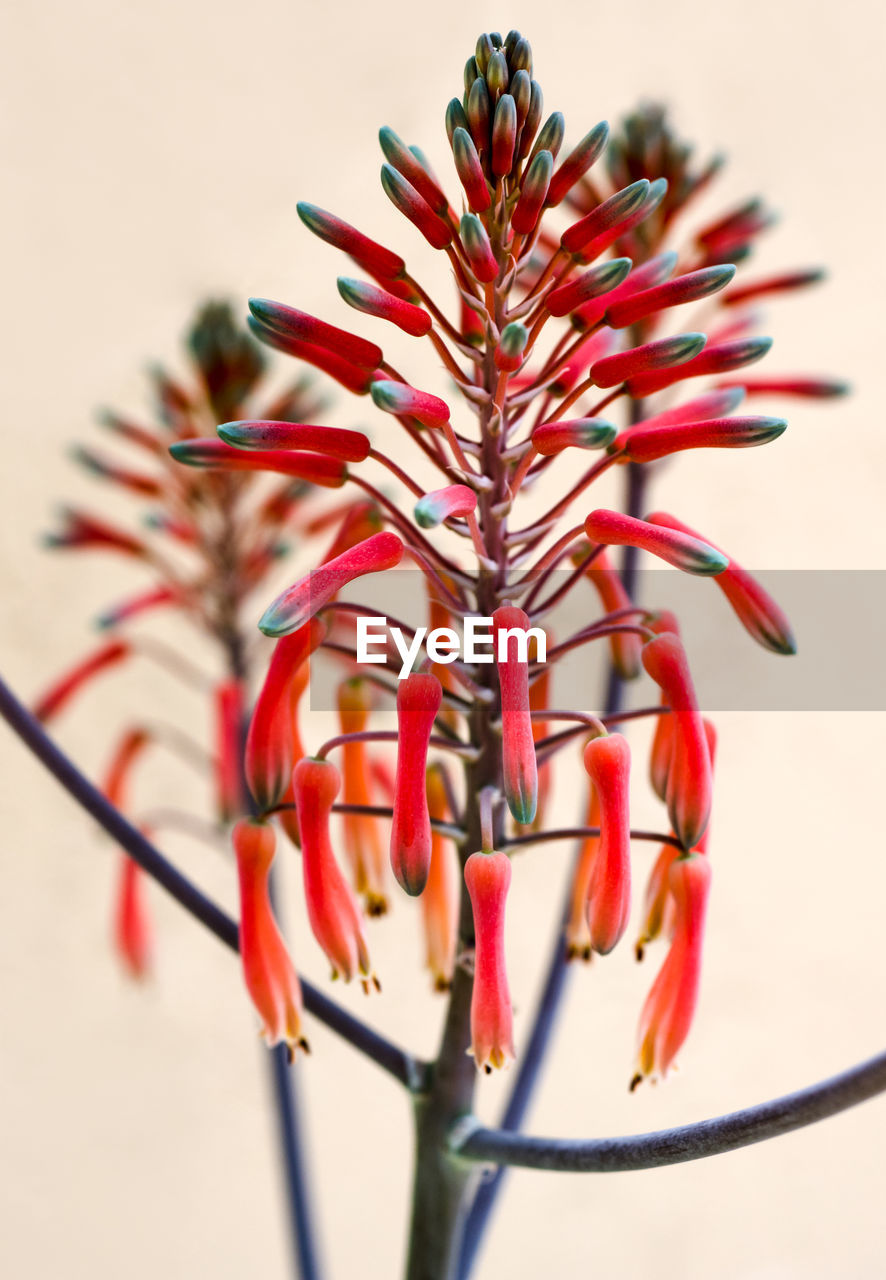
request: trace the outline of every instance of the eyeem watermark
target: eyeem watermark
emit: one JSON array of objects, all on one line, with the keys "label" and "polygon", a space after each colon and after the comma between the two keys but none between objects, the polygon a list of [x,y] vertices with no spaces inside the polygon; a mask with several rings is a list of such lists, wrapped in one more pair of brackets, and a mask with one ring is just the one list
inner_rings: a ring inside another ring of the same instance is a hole
[{"label": "eyeem watermark", "polygon": [[460,660],[468,664],[506,663],[509,659],[509,640],[516,639],[515,661],[523,663],[529,662],[530,641],[534,639],[535,647],[533,661],[546,662],[546,634],[542,628],[500,628],[497,633],[497,653],[492,617],[468,615],[464,618],[462,634],[452,628],[436,628],[429,632],[425,626],[418,627],[409,641],[399,626],[389,626],[386,617],[357,616],[356,660],[362,664],[386,664],[388,660],[388,639],[392,639],[402,662],[398,679],[403,680],[410,674],[423,648],[431,662],[447,664]]}]

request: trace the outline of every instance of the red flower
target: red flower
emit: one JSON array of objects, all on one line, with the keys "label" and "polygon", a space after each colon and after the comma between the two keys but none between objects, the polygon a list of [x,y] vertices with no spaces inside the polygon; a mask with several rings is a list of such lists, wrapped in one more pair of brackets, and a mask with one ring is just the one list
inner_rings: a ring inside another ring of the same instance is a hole
[{"label": "red flower", "polygon": [[437,677],[429,673],[414,673],[398,683],[397,697],[398,735],[397,766],[390,848],[391,864],[397,881],[408,894],[416,897],[425,889],[431,859],[431,834],[426,787],[426,764],[429,741],[442,699],[442,688]]},{"label": "red flower", "polygon": [[489,1073],[495,1068],[507,1066],[514,1058],[512,1011],[506,971],[504,937],[506,899],[511,877],[511,866],[506,854],[494,852],[478,852],[471,855],[465,864],[464,875],[472,906],[475,936],[475,960],[471,1012],[472,1053],[477,1067]]},{"label": "red flower", "polygon": [[590,868],[587,907],[591,949],[603,954],[610,952],[621,938],[627,926],[630,910],[631,890],[629,794],[630,750],[626,739],[619,733],[590,740],[584,749],[584,765],[599,800],[601,836]]},{"label": "red flower", "polygon": [[[343,817],[344,845],[351,864],[354,883],[358,894],[364,895],[367,913],[372,916],[384,914],[388,908],[385,880],[386,862],[377,818],[365,814],[345,813]],[[370,806],[372,799],[366,745],[364,741],[344,742],[342,750],[343,802],[349,805]],[[339,684],[337,698],[340,726],[343,735],[358,734],[365,731],[372,703],[369,686],[365,681],[355,678]]]},{"label": "red flower", "polygon": [[520,634],[507,634],[506,660],[500,660],[500,637],[507,632],[529,632],[530,624],[527,614],[516,606],[504,605],[493,612],[493,640],[501,693],[502,735],[502,772],[505,797],[514,819],[523,825],[532,823],[535,817],[538,797],[537,765],[532,727],[527,660],[519,660]]}]

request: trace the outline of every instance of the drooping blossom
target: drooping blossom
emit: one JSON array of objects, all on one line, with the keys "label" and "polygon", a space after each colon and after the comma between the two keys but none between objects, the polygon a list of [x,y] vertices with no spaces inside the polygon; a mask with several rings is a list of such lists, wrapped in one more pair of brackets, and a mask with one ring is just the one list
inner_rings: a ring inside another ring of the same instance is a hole
[{"label": "drooping blossom", "polygon": [[614,733],[592,739],[584,748],[584,765],[593,785],[600,812],[600,839],[591,863],[587,889],[587,910],[590,944],[593,950],[605,955],[614,948],[626,929],[630,912],[631,894],[629,791],[630,751],[627,741],[621,734]]},{"label": "drooping blossom", "polygon": [[[457,860],[452,841],[431,826],[431,856],[426,885],[420,898],[425,944],[426,965],[430,971],[435,989],[439,991],[447,990],[451,984],[454,966],[458,921],[458,871]],[[439,765],[432,765],[427,768],[426,783],[429,815],[432,820],[443,821],[449,816],[446,793]]]},{"label": "drooping blossom", "polygon": [[507,1066],[515,1057],[513,1038],[513,1016],[505,962],[505,907],[511,876],[510,861],[505,853],[485,851],[472,854],[465,863],[464,876],[472,906],[475,941],[474,971],[471,1008],[471,1049],[477,1068],[486,1072]]},{"label": "drooping blossom", "polygon": [[[502,734],[502,773],[505,798],[512,815],[520,824],[530,824],[535,817],[538,797],[538,775],[530,707],[528,672],[528,638],[524,640],[525,650],[522,660],[520,656],[521,635],[530,631],[530,621],[524,610],[512,605],[503,605],[493,612],[493,640],[501,694]],[[506,641],[505,654],[500,651],[503,637]]]},{"label": "drooping blossom", "polygon": [[426,766],[429,741],[442,699],[442,687],[434,674],[416,672],[399,682],[397,692],[398,740],[397,762],[390,847],[391,866],[398,883],[411,897],[423,893],[427,881],[432,853],[430,823],[426,785]]},{"label": "drooping blossom", "polygon": [[[342,815],[344,846],[350,863],[355,891],[364,897],[367,913],[371,916],[384,915],[389,907],[386,886],[386,858],[378,819],[368,814],[347,812]],[[362,740],[344,741],[342,748],[343,804],[368,807],[372,802],[371,778],[366,743]],[[361,734],[366,728],[372,704],[369,685],[364,680],[354,678],[342,682],[337,689],[337,704],[341,734],[346,735]]]}]

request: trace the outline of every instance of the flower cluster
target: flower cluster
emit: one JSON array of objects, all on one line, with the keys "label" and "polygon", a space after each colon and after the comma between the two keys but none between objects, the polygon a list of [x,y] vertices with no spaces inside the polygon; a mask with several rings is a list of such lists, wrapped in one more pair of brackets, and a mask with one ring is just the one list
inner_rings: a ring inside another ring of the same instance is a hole
[{"label": "flower cluster", "polygon": [[[700,712],[676,618],[635,602],[629,574],[616,570],[609,547],[646,552],[687,573],[712,577],[751,636],[776,653],[794,652],[790,626],[779,607],[727,553],[668,513],[642,510],[643,482],[658,460],[695,448],[747,448],[777,440],[787,425],[781,417],[735,413],[746,395],[838,395],[842,384],[812,377],[752,377],[744,371],[767,354],[772,340],[756,334],[752,300],[814,283],[821,273],[802,270],[743,284],[737,271],[772,218],[758,200],[749,202],[696,230],[684,249],[670,248],[674,226],[717,171],[718,161],[698,170],[658,109],[643,108],[610,140],[606,123],[597,124],[567,151],[562,114],[545,115],[529,43],[517,31],[481,35],[444,120],[460,190],[453,201],[420,149],[381,128],[381,189],[410,225],[412,239],[447,257],[454,287],[450,305],[433,299],[400,254],[312,203],[297,207],[304,227],[352,263],[337,285],[343,303],[376,323],[372,339],[275,300],[252,299],[250,326],[262,341],[316,368],[379,410],[376,445],[359,432],[262,419],[225,421],[214,440],[189,441],[174,450],[180,462],[283,470],[287,459],[315,458],[313,481],[356,485],[373,504],[374,520],[268,605],[259,626],[278,643],[252,722],[246,776],[263,819],[279,812],[301,845],[311,926],[336,975],[372,978],[359,895],[372,915],[386,909],[388,894],[380,834],[387,819],[389,866],[401,890],[422,900],[430,965],[437,987],[464,973],[473,984],[472,1048],[478,1067],[501,1067],[514,1056],[505,958],[505,903],[511,880],[510,849],[543,836],[551,760],[562,749],[581,745],[588,779],[587,821],[578,855],[565,942],[571,954],[609,953],[628,929],[631,904],[630,752],[616,707],[600,717],[550,706],[550,666],[578,646],[607,642],[618,681],[650,677],[659,692],[650,774],[670,824],[647,889],[639,954],[662,931],[671,947],[641,1016],[638,1074],[664,1074],[685,1039],[695,1006],[710,868],[705,851],[712,791],[713,729]],[[493,664],[430,661],[398,683],[358,668],[353,643],[354,616],[375,614],[371,599],[347,604],[337,598],[346,585],[408,563],[423,575],[432,627],[486,617],[506,644]],[[305,757],[291,714],[311,655],[327,648],[347,669],[338,695],[342,734]],[[518,631],[537,627],[561,599],[590,583],[599,606],[579,632],[548,649],[546,663],[519,647]],[[409,382],[378,343],[395,332],[432,345],[449,379],[445,397]],[[587,496],[598,477],[620,468],[629,481],[627,511],[600,509]],[[458,884],[445,857],[447,843],[456,849],[471,909],[456,940]],[[367,728],[374,699],[396,701],[397,734]],[[341,811],[351,886],[338,865],[329,823]],[[394,779],[370,749],[393,736],[399,745]],[[540,513],[521,518],[522,499],[554,490]],[[341,802],[339,770],[326,757],[340,749],[345,780]]]}]

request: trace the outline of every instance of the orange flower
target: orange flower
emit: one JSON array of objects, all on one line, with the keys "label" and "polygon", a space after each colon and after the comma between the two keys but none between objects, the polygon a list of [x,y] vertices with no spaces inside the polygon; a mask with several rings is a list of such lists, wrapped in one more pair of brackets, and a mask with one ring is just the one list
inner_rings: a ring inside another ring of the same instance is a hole
[{"label": "orange flower", "polygon": [[398,736],[397,766],[390,848],[391,865],[398,882],[411,897],[421,894],[426,884],[431,856],[431,835],[426,788],[426,765],[429,740],[442,698],[440,682],[431,673],[414,673],[399,682],[397,694]]},{"label": "orange flower", "polygon": [[297,1047],[309,1049],[301,1031],[302,998],[299,980],[276,922],[270,900],[268,880],[275,849],[275,835],[272,827],[266,823],[251,819],[242,819],[233,828],[233,841],[238,867],[240,894],[240,919],[239,934],[241,961],[245,983],[252,1001],[262,1020],[262,1034],[269,1045],[285,1042],[291,1055]]},{"label": "orange flower", "polygon": [[[457,930],[458,898],[455,856],[449,839],[431,828],[431,857],[426,886],[420,898],[426,946],[426,963],[431,972],[435,989],[439,991],[448,990],[452,980]],[[426,771],[426,788],[430,818],[443,821],[447,815],[446,793],[439,766],[432,765]]]},{"label": "orange flower", "polygon": [[[588,922],[588,902],[591,874],[600,844],[600,835],[586,837],[582,840],[574,872],[570,897],[570,912],[566,927],[567,959],[579,958],[589,962],[592,956],[591,937]],[[599,828],[601,823],[600,803],[595,787],[589,778],[588,798],[584,826]]]},{"label": "orange flower", "polygon": [[588,885],[587,909],[591,949],[605,955],[614,948],[626,929],[629,917],[631,888],[629,800],[630,751],[626,738],[616,733],[592,739],[584,748],[584,765],[599,799],[601,832],[599,846],[592,862]]},{"label": "orange flower", "polygon": [[[356,892],[364,896],[367,913],[372,916],[385,914],[388,909],[388,901],[385,889],[385,856],[377,819],[365,814],[344,813],[343,818],[344,844],[351,866]],[[343,800],[345,804],[368,805],[372,803],[369,768],[365,741],[345,742],[343,749]],[[354,677],[339,685],[337,697],[341,734],[356,734],[365,730],[371,706],[370,690],[366,681]]]}]

